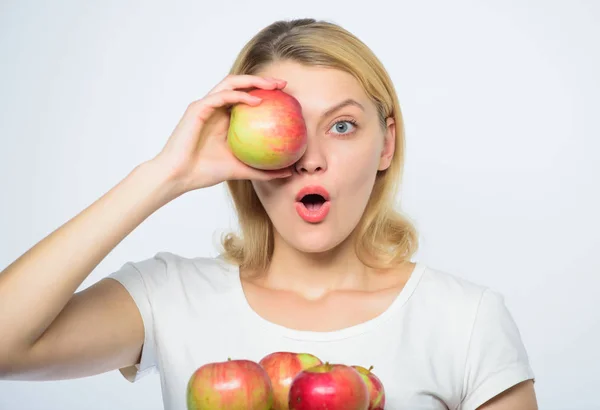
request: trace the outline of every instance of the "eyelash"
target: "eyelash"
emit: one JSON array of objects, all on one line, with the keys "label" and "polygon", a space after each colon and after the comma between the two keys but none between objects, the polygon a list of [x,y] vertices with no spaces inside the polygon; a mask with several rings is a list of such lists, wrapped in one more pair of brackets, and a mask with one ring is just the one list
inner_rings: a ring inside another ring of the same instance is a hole
[{"label": "eyelash", "polygon": [[345,133],[335,133],[336,137],[337,136],[343,137],[351,134],[355,132],[358,127],[357,121],[353,119],[349,118],[345,119],[342,119],[335,122],[330,126],[330,129],[334,126],[339,123],[347,122],[352,124],[354,128],[352,131]]}]

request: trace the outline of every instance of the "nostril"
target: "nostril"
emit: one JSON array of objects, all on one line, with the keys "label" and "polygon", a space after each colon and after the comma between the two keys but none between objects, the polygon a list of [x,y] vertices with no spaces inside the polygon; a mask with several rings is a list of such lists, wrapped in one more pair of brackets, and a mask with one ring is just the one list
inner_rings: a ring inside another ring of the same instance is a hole
[{"label": "nostril", "polygon": [[326,168],[324,162],[320,160],[314,159],[306,160],[308,159],[301,159],[295,164],[295,168],[298,173],[308,173],[310,174],[315,173],[319,173],[323,172]]},{"label": "nostril", "polygon": [[316,172],[320,172],[324,169],[322,167],[318,167],[312,168],[308,167],[300,167],[299,170],[301,172],[308,172],[312,173]]}]

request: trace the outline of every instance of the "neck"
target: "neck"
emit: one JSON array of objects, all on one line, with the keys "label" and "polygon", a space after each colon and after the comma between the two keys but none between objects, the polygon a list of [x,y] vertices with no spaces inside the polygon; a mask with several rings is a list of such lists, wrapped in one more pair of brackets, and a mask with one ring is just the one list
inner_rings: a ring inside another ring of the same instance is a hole
[{"label": "neck", "polygon": [[288,245],[276,234],[273,256],[267,273],[264,277],[263,282],[268,287],[286,290],[293,290],[309,299],[318,298],[330,291],[337,290],[356,290],[365,288],[368,276],[371,270],[360,261],[354,251],[351,236],[334,248],[328,251],[319,253],[310,253],[302,252]]}]

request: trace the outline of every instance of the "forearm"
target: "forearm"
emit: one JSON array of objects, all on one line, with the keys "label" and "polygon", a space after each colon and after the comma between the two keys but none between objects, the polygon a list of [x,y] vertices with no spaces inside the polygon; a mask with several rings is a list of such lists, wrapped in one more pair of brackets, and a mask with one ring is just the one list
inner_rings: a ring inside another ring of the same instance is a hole
[{"label": "forearm", "polygon": [[174,184],[156,165],[149,162],[137,167],[122,181],[80,213],[39,242],[0,273],[0,356],[32,345],[40,337],[61,311],[84,280],[112,249],[151,214],[174,198]]}]

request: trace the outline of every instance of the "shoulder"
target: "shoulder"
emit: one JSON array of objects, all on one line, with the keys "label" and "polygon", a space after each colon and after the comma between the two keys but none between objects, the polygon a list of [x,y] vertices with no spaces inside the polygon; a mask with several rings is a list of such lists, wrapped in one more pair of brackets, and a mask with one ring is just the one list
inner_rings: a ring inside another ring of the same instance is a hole
[{"label": "shoulder", "polygon": [[456,343],[453,354],[458,356],[463,376],[460,410],[475,409],[486,401],[520,382],[534,378],[527,352],[518,327],[505,302],[504,295],[493,289],[470,281],[448,272],[428,267],[424,270],[413,295],[420,309],[429,309],[429,319],[436,323],[434,333],[448,342],[453,339]]},{"label": "shoulder", "polygon": [[147,289],[172,289],[177,288],[181,289],[208,286],[215,290],[222,288],[228,288],[235,284],[237,267],[220,257],[186,257],[172,252],[162,251],[147,259],[126,262],[119,270],[112,273],[109,277],[125,282],[137,281],[144,284]]},{"label": "shoulder", "polygon": [[420,281],[415,291],[416,296],[426,300],[431,307],[453,317],[453,322],[463,321],[471,327],[497,323],[510,317],[504,295],[496,290],[461,277],[457,274],[443,270],[426,266],[423,271]]},{"label": "shoulder", "polygon": [[501,295],[490,288],[463,278],[456,274],[443,270],[429,266],[421,266],[422,271],[419,278],[418,284],[416,284],[413,297],[419,301],[427,304],[431,309],[441,311],[448,315],[458,316],[466,319],[470,318],[474,319],[483,299],[491,298],[497,301],[502,299]]},{"label": "shoulder", "polygon": [[440,324],[440,331],[445,331],[444,327],[449,326],[456,331],[456,335],[460,334],[463,343],[467,337],[467,343],[473,347],[474,338],[486,332],[498,331],[509,332],[520,345],[520,337],[512,316],[506,304],[504,295],[494,289],[463,278],[454,273],[426,266],[423,270],[419,283],[415,289],[413,297],[420,309],[425,311]]}]

